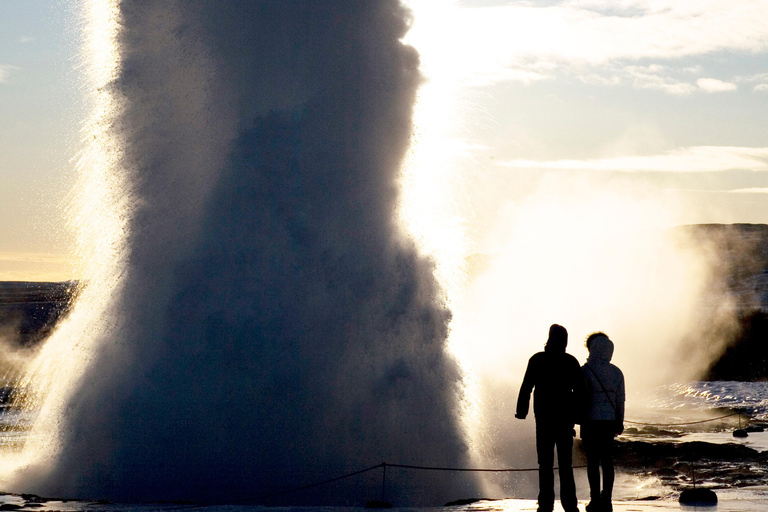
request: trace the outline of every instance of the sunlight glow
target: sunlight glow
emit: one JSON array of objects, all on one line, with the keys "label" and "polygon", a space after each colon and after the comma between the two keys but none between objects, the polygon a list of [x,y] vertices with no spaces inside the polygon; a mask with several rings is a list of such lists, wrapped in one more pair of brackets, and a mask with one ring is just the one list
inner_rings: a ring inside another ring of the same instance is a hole
[{"label": "sunlight glow", "polygon": [[[514,2],[497,7],[463,8],[450,14],[461,21],[460,26],[445,43],[446,59],[450,59],[465,85],[484,85],[512,80],[526,84],[554,77],[557,72],[581,74],[591,66],[615,62],[608,76],[600,78],[614,85],[624,81],[632,83],[631,69],[621,69],[627,60],[648,59],[666,59],[727,50],[739,52],[760,51],[768,46],[768,19],[764,16],[766,1],[741,0],[727,4],[713,0],[672,2],[652,0],[642,0],[624,4],[613,2],[569,2],[552,5],[535,6],[528,2]],[[731,90],[732,85],[712,82],[712,78],[696,77],[689,83],[665,84],[664,76],[656,86],[675,94],[697,91]],[[704,81],[697,85],[696,78]]]},{"label": "sunlight glow", "polygon": [[459,125],[459,86],[445,44],[449,43],[457,7],[450,2],[429,0],[414,0],[408,4],[414,13],[414,23],[403,43],[414,45],[419,50],[424,81],[418,92],[414,115],[414,130],[412,146],[404,166],[402,181],[403,190],[400,211],[408,232],[416,241],[421,250],[435,260],[438,279],[446,289],[448,301],[457,287],[466,245],[462,232],[460,214],[452,205],[461,147],[461,141],[456,131]]},{"label": "sunlight glow", "polygon": [[[420,53],[420,69],[424,77],[424,82],[418,92],[414,115],[414,130],[410,151],[404,164],[401,178],[400,219],[408,235],[415,241],[420,252],[434,261],[436,277],[443,290],[446,305],[451,309],[453,316],[447,347],[452,353],[456,346],[456,336],[453,330],[461,310],[455,306],[467,283],[467,270],[466,259],[469,249],[462,215],[466,215],[461,185],[462,166],[466,164],[472,152],[462,136],[466,110],[460,82],[461,69],[457,69],[453,56],[453,35],[458,26],[458,8],[455,2],[440,0],[411,0],[405,3],[414,11],[414,22],[403,43],[414,45]],[[461,421],[470,450],[470,456],[473,464],[482,464],[481,453],[482,421],[478,403],[477,380],[461,358],[456,357],[463,370],[464,387],[462,401]]]},{"label": "sunlight glow", "polygon": [[[529,15],[506,31],[514,41],[489,40],[498,35],[509,11],[499,8],[500,19],[474,18],[480,14],[438,1],[412,0],[415,22],[405,41],[419,49],[425,81],[419,92],[412,149],[403,171],[400,215],[407,232],[415,239],[421,252],[435,260],[436,274],[452,312],[449,346],[465,373],[464,426],[475,464],[486,466],[535,464],[535,453],[531,447],[533,421],[521,422],[513,419],[517,394],[528,357],[543,348],[549,324],[562,323],[570,332],[569,351],[583,361],[587,358],[582,340],[592,331],[605,330],[617,344],[615,360],[625,371],[631,391],[669,379],[693,378],[710,355],[704,350],[676,366],[682,344],[698,334],[703,314],[712,322],[727,325],[731,317],[729,295],[711,284],[717,281],[713,256],[670,228],[681,223],[685,208],[651,193],[595,178],[582,181],[543,179],[535,191],[515,200],[504,193],[508,168],[546,169],[651,170],[721,170],[725,168],[765,168],[765,154],[762,148],[691,147],[655,156],[606,158],[601,160],[536,162],[527,160],[479,163],[471,157],[482,151],[463,130],[469,124],[471,108],[468,91],[491,68],[504,71],[503,52],[524,52],[528,47],[560,49],[565,43],[551,34],[577,30],[571,17],[552,18],[542,9],[518,8]],[[532,82],[538,69],[546,74],[546,61],[524,63]],[[490,479],[481,482],[489,496],[508,484]],[[581,12],[585,22],[592,26],[600,16]],[[706,297],[720,292],[703,313]],[[589,59],[587,49],[574,48]],[[472,44],[463,48],[460,42],[472,39]],[[466,229],[472,218],[474,230]]]},{"label": "sunlight glow", "polygon": [[639,172],[718,172],[734,170],[768,171],[768,148],[716,146],[681,147],[660,155],[634,156],[623,156],[611,158],[580,160],[556,160],[552,161],[514,160],[498,163],[502,167],[525,169],[604,171]]}]

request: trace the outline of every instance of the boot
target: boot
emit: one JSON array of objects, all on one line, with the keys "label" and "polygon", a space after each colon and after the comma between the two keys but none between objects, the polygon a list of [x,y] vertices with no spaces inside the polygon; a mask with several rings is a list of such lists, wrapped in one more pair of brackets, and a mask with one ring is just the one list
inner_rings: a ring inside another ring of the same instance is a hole
[{"label": "boot", "polygon": [[612,512],[612,497],[610,493],[603,492],[601,496],[600,503],[601,501],[601,506],[600,510],[603,512]]},{"label": "boot", "polygon": [[588,504],[586,506],[586,512],[602,512],[601,503],[600,499],[598,498],[592,498]]}]

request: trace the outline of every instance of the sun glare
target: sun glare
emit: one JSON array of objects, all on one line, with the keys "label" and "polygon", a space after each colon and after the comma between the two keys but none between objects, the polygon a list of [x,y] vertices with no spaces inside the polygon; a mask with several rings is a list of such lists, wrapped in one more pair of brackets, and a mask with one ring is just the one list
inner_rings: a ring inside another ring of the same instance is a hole
[{"label": "sun glare", "polygon": [[[482,33],[466,35],[462,30],[472,31],[472,20],[462,20],[457,4],[437,1],[413,0],[414,24],[405,42],[414,45],[421,54],[421,67],[425,80],[418,94],[412,147],[403,172],[400,214],[407,232],[415,239],[421,251],[435,261],[436,274],[453,315],[448,346],[462,366],[465,376],[464,428],[472,450],[473,463],[481,465],[511,464],[521,452],[508,446],[531,435],[529,423],[512,420],[517,393],[528,357],[543,348],[549,324],[562,323],[570,332],[569,351],[583,362],[587,355],[582,341],[591,331],[605,330],[617,344],[615,360],[625,371],[631,391],[676,379],[694,378],[703,361],[688,360],[683,369],[675,365],[682,342],[695,333],[706,286],[712,276],[711,261],[670,228],[681,223],[684,208],[641,190],[628,188],[593,177],[580,181],[542,180],[538,190],[515,200],[504,196],[507,169],[501,166],[482,170],[467,154],[471,106],[469,90],[474,63],[456,48],[456,34],[482,41]],[[488,182],[478,186],[463,186],[479,175]],[[491,59],[505,49],[494,48],[478,59]],[[725,295],[718,301],[725,310],[729,307],[729,298]],[[489,492],[497,484],[483,482]],[[467,231],[470,218],[477,229]]]},{"label": "sun glare", "polygon": [[[453,58],[454,32],[458,25],[458,8],[455,2],[440,0],[410,0],[406,3],[413,11],[413,25],[403,42],[414,46],[420,52],[420,69],[423,76],[423,82],[418,92],[414,115],[414,130],[410,152],[403,167],[401,182],[402,189],[399,213],[404,229],[416,243],[420,251],[434,262],[436,277],[442,288],[446,304],[453,312],[453,327],[461,310],[457,306],[468,278],[466,260],[469,249],[463,217],[461,190],[462,168],[467,156],[462,138],[466,107],[463,102],[461,84],[461,71]],[[464,393],[462,403],[461,421],[470,450],[471,463],[482,463],[478,455],[482,451],[479,441],[482,429],[477,390],[478,382],[469,368],[464,368]],[[452,326],[446,346],[452,351],[456,346],[456,335]],[[459,364],[464,366],[463,358],[457,357]]]},{"label": "sun glare", "polygon": [[424,82],[418,92],[414,115],[414,129],[412,146],[403,169],[400,213],[405,226],[422,251],[433,258],[437,266],[437,276],[447,293],[447,301],[451,300],[452,292],[459,284],[465,245],[459,213],[451,204],[458,173],[458,154],[461,150],[457,130],[460,125],[459,88],[445,45],[449,43],[456,7],[452,2],[428,0],[413,0],[407,3],[414,13],[413,25],[404,42],[415,46],[419,51]]}]

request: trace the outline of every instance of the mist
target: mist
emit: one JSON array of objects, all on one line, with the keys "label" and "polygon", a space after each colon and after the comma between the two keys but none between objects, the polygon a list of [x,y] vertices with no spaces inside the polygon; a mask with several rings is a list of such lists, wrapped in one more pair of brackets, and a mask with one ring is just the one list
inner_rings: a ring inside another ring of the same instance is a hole
[{"label": "mist", "polygon": [[[520,199],[487,203],[485,230],[470,233],[476,252],[467,251],[465,285],[455,296],[450,348],[469,374],[475,413],[468,426],[474,447],[475,464],[490,467],[536,468],[533,414],[525,422],[514,418],[515,404],[529,356],[543,349],[550,324],[559,323],[569,331],[568,351],[583,364],[588,356],[584,341],[591,332],[605,331],[616,345],[613,361],[625,374],[628,395],[627,418],[638,420],[659,385],[699,379],[737,331],[737,302],[728,288],[724,262],[711,243],[691,231],[675,228],[684,213],[684,206],[667,204],[642,191],[599,180],[560,176],[558,181],[544,178],[532,193]],[[536,498],[536,472],[504,478],[494,476],[483,480],[486,495]]]}]

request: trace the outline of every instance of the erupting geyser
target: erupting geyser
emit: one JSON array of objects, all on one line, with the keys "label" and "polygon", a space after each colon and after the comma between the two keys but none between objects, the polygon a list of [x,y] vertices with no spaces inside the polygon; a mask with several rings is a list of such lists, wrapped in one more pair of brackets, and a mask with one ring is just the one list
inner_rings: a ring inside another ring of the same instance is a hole
[{"label": "erupting geyser", "polygon": [[[461,374],[445,348],[448,318],[430,262],[419,256],[394,221],[398,174],[412,131],[412,106],[420,78],[416,51],[400,42],[408,27],[408,13],[398,0],[318,0],[222,2],[215,0],[100,0],[89,4],[97,104],[88,133],[88,148],[83,162],[78,222],[89,263],[87,282],[70,317],[47,344],[33,375],[42,400],[38,433],[54,427],[54,443],[29,442],[25,461],[11,478],[11,488],[43,494],[119,500],[245,500],[384,462],[465,467],[468,449],[460,428]],[[392,474],[387,498],[399,504],[435,504],[474,492],[466,476]],[[287,502],[359,503],[378,496],[379,474],[373,487],[358,479],[282,497]]]}]

